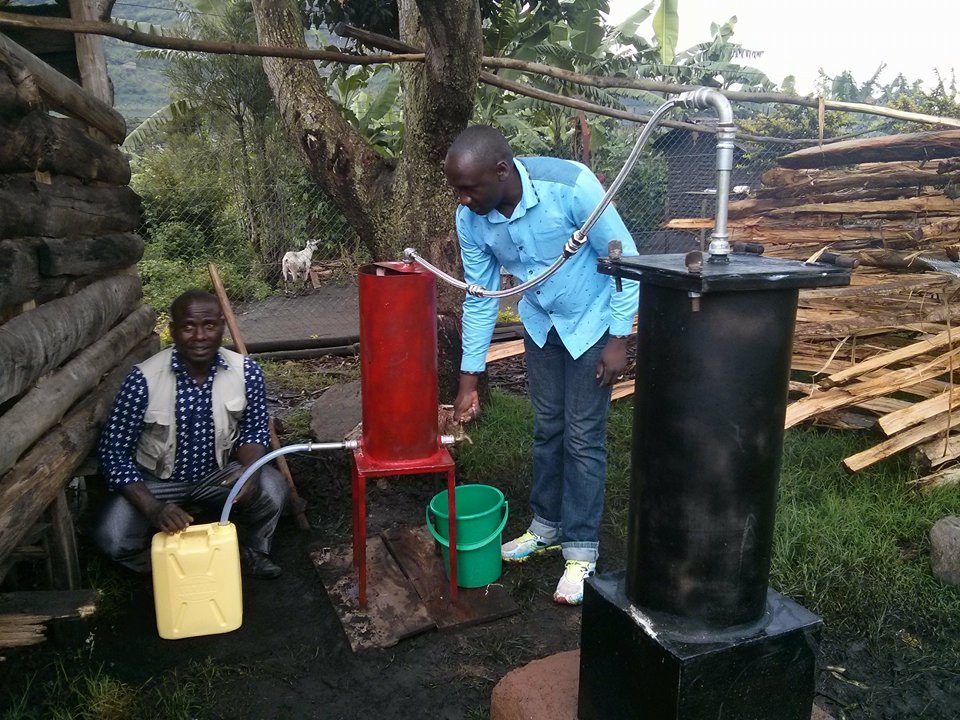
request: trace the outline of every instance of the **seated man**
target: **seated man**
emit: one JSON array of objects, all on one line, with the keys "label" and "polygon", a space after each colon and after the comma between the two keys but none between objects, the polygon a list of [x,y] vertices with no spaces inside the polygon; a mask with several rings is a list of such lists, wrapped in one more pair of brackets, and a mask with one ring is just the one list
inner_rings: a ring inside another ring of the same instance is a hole
[{"label": "seated man", "polygon": [[[101,436],[98,454],[101,470],[111,491],[95,530],[95,542],[107,555],[135,571],[147,572],[150,566],[149,547],[156,529],[171,533],[186,529],[194,520],[187,510],[197,507],[218,515],[232,486],[243,470],[265,454],[269,439],[265,384],[261,369],[253,360],[220,347],[225,323],[218,299],[204,290],[189,290],[175,299],[170,307],[170,330],[174,345],[133,368],[123,383]],[[268,464],[248,480],[236,498],[236,507],[231,516],[238,528],[242,571],[248,576],[273,578],[282,571],[269,557],[272,537],[289,492],[283,477]]]}]

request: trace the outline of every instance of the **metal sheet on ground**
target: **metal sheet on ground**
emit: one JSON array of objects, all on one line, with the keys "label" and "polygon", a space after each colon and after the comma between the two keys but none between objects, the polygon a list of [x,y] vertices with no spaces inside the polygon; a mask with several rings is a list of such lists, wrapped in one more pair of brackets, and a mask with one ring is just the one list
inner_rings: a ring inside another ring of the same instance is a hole
[{"label": "metal sheet on ground", "polygon": [[449,602],[449,585],[442,558],[436,551],[436,543],[425,526],[413,528],[395,528],[383,532],[382,536],[388,548],[419,594],[438,629],[448,630],[492,621],[517,613],[519,609],[502,584],[495,583],[479,588],[460,588],[456,605]]},{"label": "metal sheet on ground", "polygon": [[417,591],[406,577],[379,537],[369,537],[367,544],[367,609],[359,609],[357,576],[352,563],[352,547],[348,545],[335,547],[313,546],[310,555],[354,652],[367,648],[382,648],[394,646],[401,640],[436,627]]}]

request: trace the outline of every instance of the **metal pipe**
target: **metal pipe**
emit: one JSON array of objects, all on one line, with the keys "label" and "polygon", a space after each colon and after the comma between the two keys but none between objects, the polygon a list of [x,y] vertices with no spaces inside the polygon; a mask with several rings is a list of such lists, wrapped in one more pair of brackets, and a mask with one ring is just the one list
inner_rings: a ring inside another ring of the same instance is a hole
[{"label": "metal pipe", "polygon": [[241,475],[232,488],[224,504],[220,520],[221,526],[229,523],[229,517],[234,501],[244,485],[251,476],[264,465],[276,457],[296,452],[309,452],[335,450],[355,450],[359,444],[357,440],[345,440],[337,442],[313,443],[305,443],[286,446],[268,453],[251,464]]},{"label": "metal pipe", "polygon": [[693,91],[681,93],[676,101],[684,107],[692,109],[714,109],[717,113],[719,121],[717,135],[717,162],[716,211],[715,224],[708,250],[710,262],[728,262],[731,250],[727,225],[730,182],[734,161],[734,144],[736,129],[733,119],[732,107],[728,99],[714,88],[700,88]]},{"label": "metal pipe", "polygon": [[680,100],[671,100],[666,101],[654,112],[638,138],[627,160],[603,197],[580,228],[576,230],[564,246],[562,254],[540,275],[512,288],[504,290],[490,290],[475,284],[468,284],[453,277],[427,261],[413,248],[405,248],[403,258],[407,264],[416,262],[445,282],[473,296],[491,298],[505,298],[520,294],[544,281],[554,274],[557,270],[585,244],[588,233],[620,188],[639,158],[640,153],[659,123],[660,119],[676,106]]}]

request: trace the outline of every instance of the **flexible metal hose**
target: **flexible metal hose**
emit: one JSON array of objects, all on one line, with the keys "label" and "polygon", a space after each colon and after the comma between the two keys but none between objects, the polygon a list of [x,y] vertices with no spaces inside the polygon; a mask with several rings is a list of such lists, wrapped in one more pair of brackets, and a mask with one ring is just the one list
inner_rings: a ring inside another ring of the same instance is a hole
[{"label": "flexible metal hose", "polygon": [[564,246],[562,254],[540,275],[512,288],[504,290],[491,290],[475,284],[468,284],[451,276],[426,260],[414,248],[405,248],[404,253],[404,262],[409,263],[416,262],[443,281],[473,296],[491,298],[505,298],[520,294],[544,281],[552,275],[571,257],[575,254],[586,241],[587,234],[607,207],[639,159],[641,151],[656,128],[661,118],[678,104],[678,100],[671,99],[658,107],[644,127],[627,160],[603,197],[580,228],[576,230]]}]

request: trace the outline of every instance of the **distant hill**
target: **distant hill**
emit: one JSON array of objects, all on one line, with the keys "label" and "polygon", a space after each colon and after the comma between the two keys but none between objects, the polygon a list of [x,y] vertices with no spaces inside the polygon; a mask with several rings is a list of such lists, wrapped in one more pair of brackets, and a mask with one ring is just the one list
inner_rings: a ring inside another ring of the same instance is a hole
[{"label": "distant hill", "polygon": [[[138,53],[144,48],[111,38],[104,38],[104,47],[108,65],[108,71],[114,86],[114,103],[116,108],[126,119],[129,128],[135,127],[143,120],[170,103],[170,83],[163,73],[167,62],[163,60],[139,57]],[[173,26],[178,17],[173,0],[146,0],[142,2],[118,0],[114,6],[112,17],[157,25]]]}]

